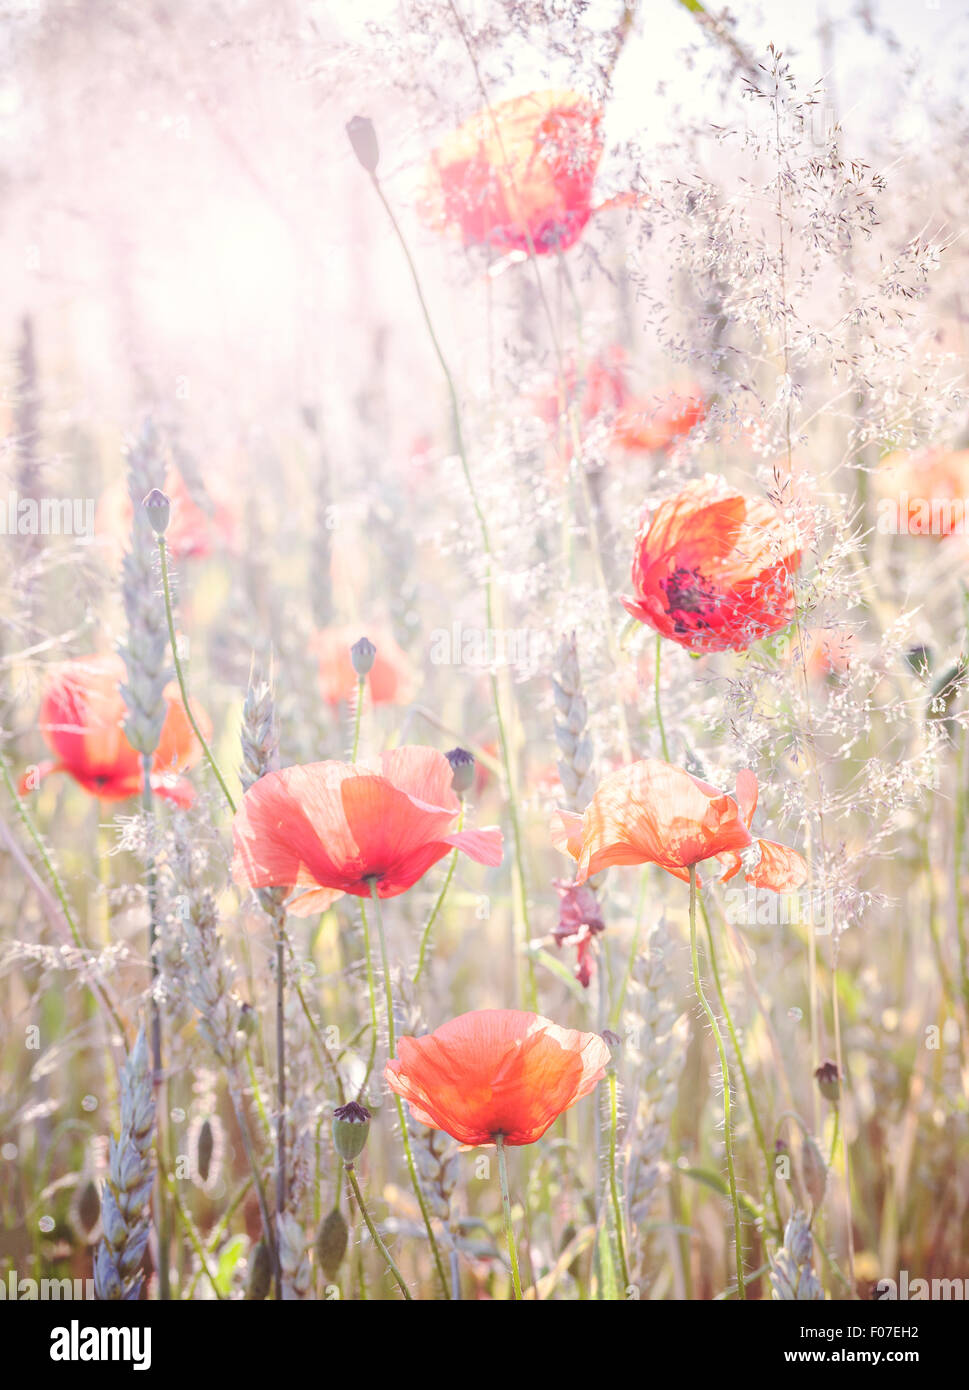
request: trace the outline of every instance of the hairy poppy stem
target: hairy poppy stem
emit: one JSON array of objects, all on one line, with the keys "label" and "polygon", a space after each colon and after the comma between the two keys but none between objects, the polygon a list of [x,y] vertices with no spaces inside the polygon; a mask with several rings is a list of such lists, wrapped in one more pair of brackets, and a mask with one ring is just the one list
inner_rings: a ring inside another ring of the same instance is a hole
[{"label": "hairy poppy stem", "polygon": [[[422,1190],[413,1153],[402,1099],[395,1091],[395,1099],[407,1161],[412,1183],[422,1214],[436,1268],[446,1297],[450,1296],[450,1287],[432,1225],[430,1212]],[[377,921],[385,986],[389,1055],[394,1058],[396,1050],[396,1032],[394,1018],[391,980],[381,906],[375,878],[370,878],[369,883]]]},{"label": "hairy poppy stem", "polygon": [[695,865],[690,865],[690,940],[694,987],[699,1001],[706,1015],[715,1039],[719,1057],[723,1098],[724,1128],[724,1139],[727,1163],[729,1188],[733,1213],[738,1299],[742,1300],[746,1298],[743,1268],[743,1248],[739,1206],[736,1183],[731,1125],[730,1085],[727,1058],[723,1040],[716,1017],[705,995],[700,977],[697,941],[697,877]]},{"label": "hairy poppy stem", "polygon": [[511,1266],[515,1301],[523,1300],[517,1252],[512,1224],[504,1140],[503,1135],[499,1133],[495,1137],[497,1151],[505,1233]]},{"label": "hairy poppy stem", "polygon": [[379,1234],[366,1206],[356,1175],[353,1163],[347,1162],[345,1166],[345,1171],[359,1208],[372,1240],[384,1259],[400,1288],[404,1298],[413,1302],[412,1296],[399,1269]]},{"label": "hairy poppy stem", "polygon": [[351,758],[351,762],[355,763],[358,755],[361,727],[362,709],[364,700],[365,682],[365,676],[358,677],[353,740]]},{"label": "hairy poppy stem", "polygon": [[[439,894],[429,916],[421,938],[418,961],[411,983],[416,986],[422,973],[425,963],[425,958],[430,939],[431,930],[442,906],[454,873],[459,850],[455,849],[451,854],[445,879]],[[459,832],[463,828],[465,805],[462,798],[457,828]]]},{"label": "hairy poppy stem", "polygon": [[765,1135],[756,1104],[752,1086],[723,988],[717,959],[713,929],[705,904],[701,900],[700,907],[707,933],[710,963],[720,1008],[726,1022],[733,1049],[739,1063],[746,1096],[758,1143],[764,1159],[771,1202],[774,1214],[778,1237],[782,1239],[784,1224],[781,1217],[775,1178],[775,1167],[767,1148]]},{"label": "hairy poppy stem", "polygon": [[663,757],[665,761],[669,762],[669,754],[662,712],[660,684],[662,644],[662,635],[657,632],[656,643],[655,676],[654,681],[655,707],[657,722],[660,734]]},{"label": "hairy poppy stem", "polygon": [[358,1098],[362,1099],[374,1065],[378,1034],[378,1024],[376,994],[376,983],[373,968],[372,947],[368,919],[364,899],[360,898],[360,906],[364,940],[365,960],[371,1021],[371,1037],[370,1052],[366,1069],[358,1093]]},{"label": "hairy poppy stem", "polygon": [[[494,570],[494,554],[485,512],[480,501],[470,466],[462,428],[460,406],[454,380],[436,333],[417,270],[403,233],[376,173],[371,171],[370,179],[390,222],[409,269],[429,337],[448,389],[456,444],[464,478],[479,527],[486,563],[485,594],[488,631],[497,631]],[[526,958],[528,1000],[531,1007],[537,1008],[537,986],[534,961],[527,947],[530,936],[523,843],[516,802],[516,784],[512,773],[511,748],[502,707],[497,671],[491,670],[490,681],[499,743],[508,795],[508,809],[515,851],[515,872],[513,878],[520,917],[520,933],[516,921],[516,934],[523,934],[524,939],[515,942]]]},{"label": "hairy poppy stem", "polygon": [[159,552],[166,614],[173,664],[187,718],[233,814],[237,811],[236,803],[229,790],[207,741],[198,724],[190,704],[177,644],[167,556],[167,545],[163,535],[158,535],[157,540]]}]

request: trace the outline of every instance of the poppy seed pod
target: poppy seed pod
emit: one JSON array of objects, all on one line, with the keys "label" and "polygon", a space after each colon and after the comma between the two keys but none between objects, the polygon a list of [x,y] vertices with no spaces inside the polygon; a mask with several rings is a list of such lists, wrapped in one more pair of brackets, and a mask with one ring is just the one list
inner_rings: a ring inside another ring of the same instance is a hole
[{"label": "poppy seed pod", "polygon": [[362,167],[371,175],[375,173],[379,162],[379,148],[373,121],[369,117],[354,116],[346,126],[346,131],[355,154]]},{"label": "poppy seed pod", "polygon": [[352,1164],[365,1147],[369,1131],[371,1112],[357,1102],[350,1102],[334,1110],[332,1127],[334,1146],[338,1155],[345,1163]]},{"label": "poppy seed pod", "polygon": [[351,660],[357,676],[362,679],[368,675],[373,666],[377,650],[374,644],[367,637],[362,637],[351,646]]},{"label": "poppy seed pod", "polygon": [[246,1301],[264,1301],[269,1294],[272,1282],[272,1258],[268,1244],[262,1239],[256,1245],[250,1254],[246,1294]]},{"label": "poppy seed pod", "polygon": [[171,510],[170,500],[164,492],[157,488],[153,488],[142,501],[148,521],[156,535],[163,536],[169,525]]},{"label": "poppy seed pod", "polygon": [[457,796],[463,796],[471,787],[474,780],[475,760],[472,754],[463,748],[457,747],[449,751],[445,755],[452,768],[452,788]]}]

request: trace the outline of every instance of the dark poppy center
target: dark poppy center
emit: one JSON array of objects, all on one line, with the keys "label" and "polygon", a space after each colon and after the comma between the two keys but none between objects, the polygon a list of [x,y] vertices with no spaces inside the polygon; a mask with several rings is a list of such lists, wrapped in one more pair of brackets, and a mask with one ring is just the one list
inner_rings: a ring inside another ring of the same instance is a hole
[{"label": "dark poppy center", "polygon": [[[697,567],[690,569],[681,566],[672,571],[666,578],[660,581],[660,586],[667,598],[667,608],[677,632],[685,633],[696,628],[706,628],[710,625],[703,615],[719,601],[719,595],[716,589]],[[691,622],[681,615],[689,615]]]}]

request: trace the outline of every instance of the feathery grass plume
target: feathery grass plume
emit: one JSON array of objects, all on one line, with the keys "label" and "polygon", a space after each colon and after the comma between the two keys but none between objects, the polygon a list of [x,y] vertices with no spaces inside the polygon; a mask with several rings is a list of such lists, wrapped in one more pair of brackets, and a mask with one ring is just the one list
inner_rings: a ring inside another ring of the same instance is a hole
[{"label": "feathery grass plume", "polygon": [[813,1249],[813,1239],[808,1221],[802,1212],[796,1210],[789,1219],[785,1228],[783,1244],[771,1258],[770,1279],[772,1301],[820,1301],[824,1299],[823,1290],[812,1265]]},{"label": "feathery grass plume", "polygon": [[688,1032],[687,1017],[679,1008],[665,925],[662,920],[654,925],[632,964],[621,1027],[625,1045],[623,1050],[631,1079],[626,1094],[636,1099],[630,1115],[626,1141],[627,1154],[626,1181],[631,1232],[640,1234],[640,1259],[645,1260],[646,1236],[642,1234],[657,1201],[662,1175],[662,1159],[669,1137],[671,1119],[676,1106],[678,1082],[685,1060],[685,1044]]},{"label": "feathery grass plume", "polygon": [[580,812],[589,804],[595,791],[594,752],[591,738],[587,732],[588,706],[583,692],[579,665],[576,633],[563,637],[556,653],[555,670],[552,679],[556,712],[555,725],[555,739],[560,752],[557,767],[569,810]]},{"label": "feathery grass plume", "polygon": [[128,679],[121,689],[128,711],[124,726],[130,744],[145,757],[154,754],[167,711],[163,691],[174,673],[168,659],[168,631],[164,604],[158,600],[157,543],[142,504],[146,495],[154,488],[164,486],[165,465],[156,428],[150,419],[146,419],[137,437],[127,442],[128,488],[132,506],[130,541],[122,563],[122,592],[128,632],[121,650]]},{"label": "feathery grass plume", "polygon": [[120,1136],[110,1139],[108,1175],[101,1196],[102,1238],[94,1260],[95,1295],[102,1301],[138,1299],[143,1281],[141,1266],[150,1231],[150,1196],[153,1183],[152,1146],[155,1121],[155,1105],[147,1039],[143,1027],[120,1073]]}]

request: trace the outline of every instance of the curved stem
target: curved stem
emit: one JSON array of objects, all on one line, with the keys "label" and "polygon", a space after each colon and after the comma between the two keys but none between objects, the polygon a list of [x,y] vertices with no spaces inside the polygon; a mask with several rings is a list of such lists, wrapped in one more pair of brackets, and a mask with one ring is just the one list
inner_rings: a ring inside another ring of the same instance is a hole
[{"label": "curved stem", "polygon": [[767,1148],[765,1135],[753,1093],[752,1085],[727,1002],[721,979],[716,953],[714,936],[711,922],[705,906],[701,901],[700,906],[707,933],[710,964],[714,979],[719,1005],[727,1026],[733,1049],[739,1064],[748,1104],[758,1143],[765,1162],[770,1196],[779,1236],[783,1231],[783,1227],[775,1181],[775,1167]]},{"label": "curved stem", "polygon": [[517,1252],[512,1225],[504,1141],[504,1137],[499,1133],[495,1137],[498,1159],[504,1226],[511,1267],[515,1302],[523,1300]]},{"label": "curved stem", "polygon": [[[410,1177],[421,1211],[436,1268],[446,1297],[449,1297],[450,1287],[432,1225],[431,1216],[420,1183],[409,1135],[402,1098],[395,1091],[394,1095]],[[370,879],[371,896],[375,907],[385,985],[389,1054],[392,1058],[396,1051],[396,1034],[393,1011],[392,987],[382,914],[376,880]]]},{"label": "curved stem", "polygon": [[345,1163],[345,1169],[349,1182],[371,1238],[383,1257],[400,1288],[405,1299],[414,1301],[399,1269],[373,1223],[363,1197],[352,1163]]},{"label": "curved stem", "polygon": [[237,807],[213,755],[207,741],[198,724],[190,704],[181,662],[178,652],[167,557],[167,548],[164,536],[158,536],[158,541],[164,597],[170,644],[174,668],[185,711],[194,733],[219,784],[230,810],[235,814]]},{"label": "curved stem", "polygon": [[[457,848],[451,854],[445,879],[439,894],[429,916],[421,938],[418,961],[411,983],[416,986],[424,968],[426,954],[430,939],[431,930],[442,906],[455,869],[458,853]],[[463,797],[457,826],[458,832],[463,828],[465,808]]]},{"label": "curved stem", "polygon": [[743,1268],[743,1248],[739,1206],[736,1183],[731,1126],[731,1109],[729,1076],[726,1052],[716,1017],[704,993],[700,976],[697,943],[696,912],[697,892],[696,867],[692,864],[689,869],[690,879],[690,941],[694,986],[697,997],[706,1015],[716,1042],[720,1064],[723,1098],[724,1136],[728,1173],[728,1179],[733,1215],[738,1298],[744,1300],[746,1296]]}]

